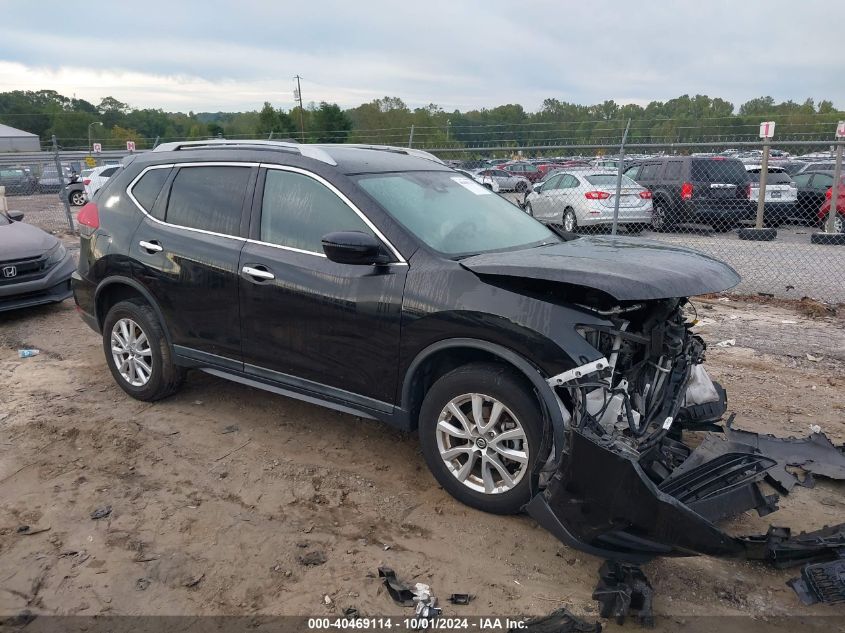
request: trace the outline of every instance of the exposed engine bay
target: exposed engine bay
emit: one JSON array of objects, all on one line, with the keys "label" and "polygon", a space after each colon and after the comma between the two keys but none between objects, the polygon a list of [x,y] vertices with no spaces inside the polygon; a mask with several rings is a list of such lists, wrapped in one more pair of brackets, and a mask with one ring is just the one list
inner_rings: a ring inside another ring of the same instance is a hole
[{"label": "exposed engine bay", "polygon": [[[569,419],[563,451],[545,466],[545,489],[534,497],[526,509],[543,526],[568,545],[612,561],[637,565],[658,556],[688,556],[701,554],[762,560],[778,566],[813,564],[814,576],[835,575],[845,556],[845,524],[794,535],[788,528],[772,527],[766,535],[732,536],[715,524],[754,508],[761,517],[777,510],[778,494],[767,494],[760,484],[765,481],[780,494],[787,494],[800,481],[785,468],[796,465],[808,473],[802,482],[812,482],[812,474],[845,480],[845,447],[836,447],[820,432],[805,439],[781,439],[733,429],[733,416],[723,421],[728,406],[725,389],[710,379],[704,367],[706,344],[693,330],[695,322],[685,311],[687,299],[667,299],[608,306],[602,310],[580,306],[612,322],[612,327],[584,326],[577,331],[604,356],[548,379]],[[830,581],[815,594],[819,601],[845,600],[845,582]]]}]

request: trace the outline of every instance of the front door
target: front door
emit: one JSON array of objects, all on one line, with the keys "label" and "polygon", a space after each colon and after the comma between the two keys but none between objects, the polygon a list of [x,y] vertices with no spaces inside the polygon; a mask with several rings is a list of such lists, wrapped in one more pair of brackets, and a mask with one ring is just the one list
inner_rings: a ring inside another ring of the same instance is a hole
[{"label": "front door", "polygon": [[403,263],[375,266],[339,264],[325,258],[320,239],[327,233],[346,230],[375,233],[373,228],[340,192],[319,177],[296,168],[264,168],[258,182],[249,241],[240,255],[241,323],[245,371],[265,379],[277,380],[374,409],[384,409],[393,403],[396,387],[401,308],[407,265]]}]

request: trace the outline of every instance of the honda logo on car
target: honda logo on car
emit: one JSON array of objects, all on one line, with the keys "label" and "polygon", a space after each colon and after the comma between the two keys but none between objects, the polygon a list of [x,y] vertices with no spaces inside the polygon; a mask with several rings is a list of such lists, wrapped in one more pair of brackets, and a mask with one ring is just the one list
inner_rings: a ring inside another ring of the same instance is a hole
[{"label": "honda logo on car", "polygon": [[17,276],[17,268],[14,266],[5,266],[3,269],[3,276],[6,278],[11,278]]}]

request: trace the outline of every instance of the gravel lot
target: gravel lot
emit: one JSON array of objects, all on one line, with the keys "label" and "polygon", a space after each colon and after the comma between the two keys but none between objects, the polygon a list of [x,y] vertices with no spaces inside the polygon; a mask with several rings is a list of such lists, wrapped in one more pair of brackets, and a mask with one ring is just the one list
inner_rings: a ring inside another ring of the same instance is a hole
[{"label": "gravel lot", "polygon": [[[561,545],[529,518],[486,515],[458,504],[437,486],[424,464],[415,438],[377,424],[194,372],[180,394],[152,405],[130,399],[115,385],[105,365],[100,339],[79,321],[70,302],[0,316],[0,618],[28,609],[43,614],[284,614],[337,615],[352,605],[366,615],[409,614],[392,603],[375,576],[379,564],[390,564],[403,580],[426,582],[441,599],[456,591],[478,596],[468,607],[445,606],[446,614],[543,614],[563,604],[593,620],[597,615],[591,596],[601,561]],[[818,424],[837,443],[845,442],[845,322],[832,317],[814,319],[781,307],[714,300],[698,303],[702,333],[710,343],[735,337],[736,347],[710,347],[708,368],[726,387],[739,427],[783,436],[808,434],[810,424]],[[798,573],[750,563],[703,558],[655,561],[644,568],[655,587],[659,630],[675,630],[695,615],[845,615],[845,605],[804,607],[784,582]],[[744,514],[727,526],[735,534],[764,533],[770,523],[813,529],[845,519],[844,484],[820,479],[814,489],[796,488],[773,517]],[[826,341],[826,349],[808,361],[805,340]],[[20,360],[15,351],[26,346],[43,350],[37,357]],[[784,327],[795,334],[772,346],[771,335]],[[111,505],[109,517],[93,521],[91,512]],[[22,524],[43,532],[28,536],[15,532]]]}]

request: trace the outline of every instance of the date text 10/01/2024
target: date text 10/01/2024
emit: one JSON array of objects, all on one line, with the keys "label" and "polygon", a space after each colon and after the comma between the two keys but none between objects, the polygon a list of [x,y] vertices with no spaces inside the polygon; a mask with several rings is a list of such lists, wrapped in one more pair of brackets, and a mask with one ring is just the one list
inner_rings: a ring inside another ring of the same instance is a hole
[{"label": "date text 10/01/2024", "polygon": [[505,631],[525,628],[526,624],[525,620],[498,617],[450,618],[441,618],[433,619],[406,617],[402,618],[384,617],[324,618],[309,618],[307,624],[308,630],[313,631],[348,630],[395,630],[399,631],[438,630],[468,630],[491,631]]}]

